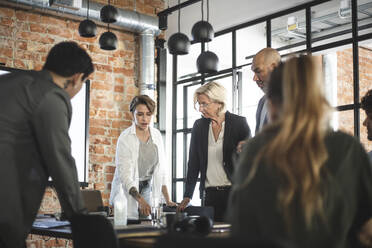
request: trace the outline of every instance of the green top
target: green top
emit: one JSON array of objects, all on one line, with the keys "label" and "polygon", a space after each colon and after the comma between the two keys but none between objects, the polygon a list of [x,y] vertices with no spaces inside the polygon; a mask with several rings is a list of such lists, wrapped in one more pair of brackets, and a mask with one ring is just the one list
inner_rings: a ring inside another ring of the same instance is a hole
[{"label": "green top", "polygon": [[263,163],[259,165],[254,177],[246,187],[238,189],[249,173],[253,160],[259,149],[274,137],[276,131],[266,131],[258,135],[247,143],[241,156],[235,173],[233,188],[230,196],[228,217],[232,224],[232,234],[249,239],[269,240],[288,243],[300,248],[313,247],[335,247],[339,248],[348,247],[358,247],[356,235],[362,224],[372,217],[372,174],[370,162],[367,154],[359,142],[355,138],[340,132],[332,132],[327,135],[325,141],[329,157],[325,165],[330,175],[329,179],[324,180],[327,191],[324,212],[327,219],[326,223],[319,217],[314,217],[312,227],[307,230],[300,205],[294,201],[292,214],[292,231],[288,231],[282,212],[278,209],[277,197],[280,181],[278,173],[273,166]]}]

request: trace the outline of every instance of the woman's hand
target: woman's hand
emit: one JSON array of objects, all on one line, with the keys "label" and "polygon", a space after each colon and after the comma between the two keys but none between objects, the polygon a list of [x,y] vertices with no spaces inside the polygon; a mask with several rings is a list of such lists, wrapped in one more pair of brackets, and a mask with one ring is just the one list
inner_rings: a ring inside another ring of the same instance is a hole
[{"label": "woman's hand", "polygon": [[138,202],[139,204],[139,210],[141,215],[148,216],[151,214],[151,208],[149,204],[144,200],[145,199],[141,197],[141,200],[140,198]]},{"label": "woman's hand", "polygon": [[172,207],[176,207],[178,205],[174,202],[169,200],[169,201],[166,202],[166,206]]},{"label": "woman's hand", "polygon": [[185,197],[182,201],[177,207],[177,212],[184,211],[188,204],[189,204],[190,200],[190,199],[189,197]]}]

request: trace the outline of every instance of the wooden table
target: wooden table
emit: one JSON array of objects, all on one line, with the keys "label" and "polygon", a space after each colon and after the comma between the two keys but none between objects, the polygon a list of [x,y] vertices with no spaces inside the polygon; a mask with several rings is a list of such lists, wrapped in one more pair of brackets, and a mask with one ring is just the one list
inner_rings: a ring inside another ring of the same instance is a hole
[{"label": "wooden table", "polygon": [[[154,243],[156,242],[156,238],[167,233],[167,230],[163,228],[159,228],[152,226],[150,221],[144,221],[140,224],[135,224],[129,225],[123,228],[115,228],[116,233],[121,247],[145,248],[149,248],[153,247]],[[62,226],[64,227],[50,228],[37,228],[33,227],[31,230],[31,234],[67,239],[72,239],[72,234],[70,226]],[[221,223],[219,223],[213,226],[212,232],[207,237],[224,237],[228,236],[229,230],[230,225]]]}]

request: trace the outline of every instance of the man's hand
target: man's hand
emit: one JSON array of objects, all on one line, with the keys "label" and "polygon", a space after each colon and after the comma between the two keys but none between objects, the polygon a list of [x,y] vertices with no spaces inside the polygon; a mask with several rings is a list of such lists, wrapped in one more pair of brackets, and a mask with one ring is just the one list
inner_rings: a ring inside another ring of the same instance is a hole
[{"label": "man's hand", "polygon": [[242,150],[243,145],[247,142],[247,140],[243,140],[239,142],[237,146],[237,151],[239,154]]},{"label": "man's hand", "polygon": [[358,238],[363,247],[372,247],[372,218],[371,218],[364,224],[358,234]]},{"label": "man's hand", "polygon": [[188,204],[189,204],[190,200],[190,199],[189,197],[185,197],[182,201],[177,207],[177,212],[179,212],[184,211]]}]

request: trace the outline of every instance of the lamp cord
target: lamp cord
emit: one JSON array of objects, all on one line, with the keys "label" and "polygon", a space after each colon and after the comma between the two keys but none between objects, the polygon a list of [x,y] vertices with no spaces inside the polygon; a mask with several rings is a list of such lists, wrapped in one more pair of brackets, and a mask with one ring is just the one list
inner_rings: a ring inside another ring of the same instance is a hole
[{"label": "lamp cord", "polygon": [[204,1],[202,0],[201,3],[201,11],[202,17],[202,21],[204,21]]},{"label": "lamp cord", "polygon": [[87,2],[87,19],[89,19],[89,0]]},{"label": "lamp cord", "polygon": [[207,22],[209,22],[209,0],[207,0]]},{"label": "lamp cord", "polygon": [[[180,8],[178,11],[178,32],[180,32]],[[178,0],[178,6],[180,4],[180,0]]]}]

